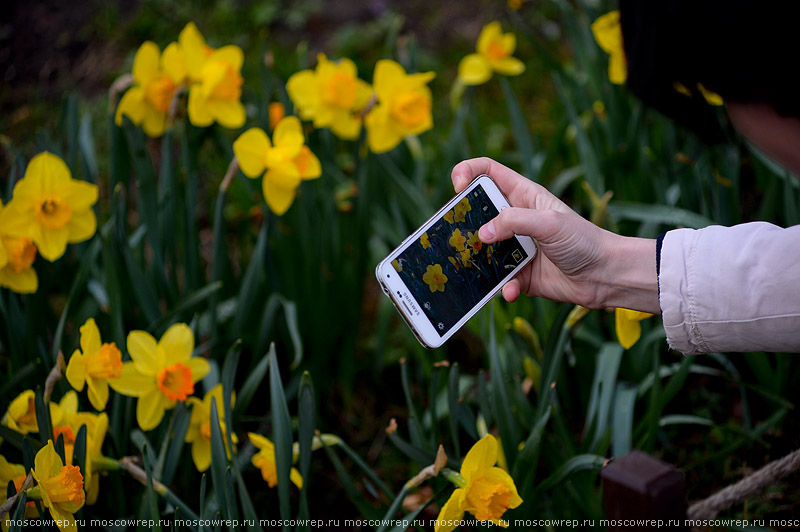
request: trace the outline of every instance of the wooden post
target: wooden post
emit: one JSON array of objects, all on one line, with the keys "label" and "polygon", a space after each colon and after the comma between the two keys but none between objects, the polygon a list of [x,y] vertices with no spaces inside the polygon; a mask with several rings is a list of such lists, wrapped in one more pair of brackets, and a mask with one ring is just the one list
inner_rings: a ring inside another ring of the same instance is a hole
[{"label": "wooden post", "polygon": [[654,458],[641,451],[636,450],[612,462],[601,471],[604,504],[608,531],[652,530],[663,529],[686,531],[686,503],[684,475],[672,466]]}]

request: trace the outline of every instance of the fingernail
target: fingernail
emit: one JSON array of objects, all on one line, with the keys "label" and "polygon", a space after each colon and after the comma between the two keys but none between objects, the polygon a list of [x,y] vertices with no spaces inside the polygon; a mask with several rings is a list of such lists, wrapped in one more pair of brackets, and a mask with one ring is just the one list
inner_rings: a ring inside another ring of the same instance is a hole
[{"label": "fingernail", "polygon": [[494,222],[490,221],[479,229],[479,236],[482,241],[490,240],[494,238],[496,233],[495,234]]}]

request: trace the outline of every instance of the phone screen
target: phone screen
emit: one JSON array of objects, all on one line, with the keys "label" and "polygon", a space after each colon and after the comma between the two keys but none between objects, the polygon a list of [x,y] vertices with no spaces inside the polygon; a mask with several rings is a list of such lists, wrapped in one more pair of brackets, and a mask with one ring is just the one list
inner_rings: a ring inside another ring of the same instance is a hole
[{"label": "phone screen", "polygon": [[441,337],[527,258],[527,253],[516,237],[489,245],[483,244],[478,237],[478,228],[498,215],[498,210],[479,184],[453,208],[433,223],[421,237],[408,245],[392,263],[395,269]]}]

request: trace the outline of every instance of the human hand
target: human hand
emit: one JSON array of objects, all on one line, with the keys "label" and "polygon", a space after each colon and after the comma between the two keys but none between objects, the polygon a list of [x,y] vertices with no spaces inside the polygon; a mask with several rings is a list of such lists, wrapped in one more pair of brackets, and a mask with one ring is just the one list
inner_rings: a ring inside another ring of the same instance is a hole
[{"label": "human hand", "polygon": [[655,241],[621,236],[605,230],[583,218],[543,187],[489,158],[478,158],[460,162],[454,167],[451,178],[456,192],[461,192],[477,175],[489,174],[512,205],[479,229],[480,240],[487,244],[511,238],[514,234],[529,235],[537,241],[540,256],[533,260],[503,287],[503,297],[511,303],[522,293],[531,296],[539,296],[558,301],[574,303],[589,308],[621,307],[655,313],[659,312],[655,258]]}]

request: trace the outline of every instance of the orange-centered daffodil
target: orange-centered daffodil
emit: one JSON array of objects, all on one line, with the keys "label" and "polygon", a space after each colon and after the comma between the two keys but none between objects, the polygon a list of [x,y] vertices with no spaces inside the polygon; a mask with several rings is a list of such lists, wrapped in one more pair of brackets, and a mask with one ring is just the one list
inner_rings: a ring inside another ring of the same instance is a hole
[{"label": "orange-centered daffodil", "polygon": [[599,46],[610,56],[609,61],[608,73],[610,81],[615,84],[624,84],[627,78],[627,62],[623,45],[622,32],[620,22],[620,13],[617,9],[599,17],[593,22],[591,27],[595,39]]},{"label": "orange-centered daffodil", "polygon": [[464,197],[454,208],[455,218],[455,222],[466,222],[466,213],[471,211],[471,205],[468,197]]},{"label": "orange-centered daffodil", "polygon": [[199,74],[199,79],[190,88],[188,106],[189,119],[193,125],[201,127],[209,126],[215,121],[227,128],[238,128],[244,125],[246,118],[245,108],[240,100],[243,81],[241,73],[244,57],[242,49],[234,45],[229,45],[213,51],[204,62]]},{"label": "orange-centered daffodil", "polygon": [[75,350],[70,359],[66,371],[66,377],[71,386],[79,392],[83,390],[84,384],[88,384],[88,393],[90,401],[96,410],[104,410],[108,399],[108,380],[120,378],[123,365],[120,352],[115,343],[101,343],[99,330],[93,318],[89,318],[80,329],[80,350]]},{"label": "orange-centered daffodil", "polygon": [[392,60],[384,59],[376,64],[373,81],[377,102],[365,117],[369,149],[376,153],[386,152],[394,148],[408,135],[417,135],[433,127],[431,90],[426,86],[435,76],[435,72],[408,74],[400,64]]},{"label": "orange-centered daffodil", "polygon": [[[64,255],[67,244],[82,242],[92,237],[96,231],[97,221],[92,207],[98,200],[98,186],[91,183],[73,179],[67,166],[61,158],[48,152],[42,152],[31,159],[24,176],[14,187],[13,199],[3,211],[3,229],[7,235],[30,239],[44,258],[52,262]],[[31,262],[32,250],[23,242],[17,241],[18,261],[17,266],[22,269]]]},{"label": "orange-centered daffodil", "polygon": [[293,116],[288,116],[281,120],[274,129],[272,144],[266,133],[260,128],[247,129],[234,143],[233,148],[240,168],[245,175],[251,178],[257,178],[263,175],[262,189],[265,200],[272,211],[279,216],[285,213],[292,204],[301,181],[316,178],[321,175],[321,165],[317,158],[304,143],[304,137],[299,119]]},{"label": "orange-centered daffodil", "polygon": [[73,514],[83,506],[85,501],[85,495],[83,487],[84,480],[78,467],[73,465],[65,465],[55,450],[52,439],[36,454],[33,475],[38,484],[39,492],[44,506],[49,509],[51,515],[62,532],[72,532],[77,530],[75,519]]},{"label": "orange-centered daffodil", "polygon": [[316,128],[330,128],[334,134],[344,139],[357,139],[360,133],[362,120],[361,112],[367,105],[373,93],[370,85],[358,78],[356,65],[350,59],[344,58],[336,62],[331,61],[323,54],[319,54],[315,70],[303,70],[292,75],[287,82],[286,89],[301,118],[312,121]]},{"label": "orange-centered daffodil", "polygon": [[194,391],[194,384],[205,376],[210,368],[208,363],[204,358],[191,356],[194,348],[194,334],[186,324],[179,323],[170,327],[158,341],[146,331],[132,331],[127,338],[127,350],[133,361],[124,363],[120,378],[108,380],[108,384],[117,392],[132,397],[138,397],[137,406],[137,420],[142,431],[156,428],[163,418],[165,410],[174,408],[178,401],[185,401]]},{"label": "orange-centered daffodil", "polygon": [[478,441],[467,454],[461,465],[459,485],[441,510],[435,525],[435,532],[449,532],[455,529],[467,511],[473,514],[479,521],[490,521],[495,525],[508,526],[507,522],[501,519],[506,510],[515,508],[522,503],[513,480],[507,472],[495,465],[498,459],[498,444],[493,435],[489,434]]},{"label": "orange-centered daffodil", "polygon": [[125,92],[120,101],[115,114],[115,123],[120,127],[123,123],[123,116],[127,116],[135,125],[142,127],[149,137],[160,137],[166,129],[169,110],[176,92],[184,81],[186,73],[182,55],[176,43],[170,44],[162,54],[157,44],[147,41],[140,46],[135,56],[132,71],[134,85]]},{"label": "orange-centered daffodil", "polygon": [[[184,441],[192,444],[191,454],[194,462],[199,472],[204,472],[210,467],[211,461],[211,413],[212,399],[214,399],[226,449],[229,459],[231,455],[225,435],[223,392],[222,384],[218,384],[206,393],[202,400],[191,396],[186,403],[192,408],[190,422]],[[235,433],[230,434],[234,445],[239,441]],[[231,396],[231,408],[235,402],[235,394]]]},{"label": "orange-centered daffodil", "polygon": [[[252,464],[260,470],[262,474],[262,478],[267,482],[270,488],[275,487],[278,483],[275,451],[274,444],[267,438],[259,434],[250,432],[248,436],[251,442],[260,451],[251,458]],[[303,480],[298,470],[292,467],[290,471],[290,481],[302,490]]]},{"label": "orange-centered daffodil", "polygon": [[460,229],[455,229],[452,234],[448,242],[452,246],[459,252],[465,250],[465,245],[467,241],[466,237],[461,233]]},{"label": "orange-centered daffodil", "polygon": [[505,75],[518,75],[525,71],[525,65],[520,60],[512,56],[516,47],[516,36],[512,33],[503,33],[499,21],[494,21],[483,27],[477,42],[477,53],[467,55],[460,61],[458,69],[458,77],[466,85],[479,85],[489,80],[494,72]]},{"label": "orange-centered daffodil", "polygon": [[445,284],[448,280],[447,276],[443,273],[441,264],[436,264],[434,265],[427,265],[426,272],[423,276],[423,281],[428,285],[431,292],[439,291],[444,292],[445,290]]}]

